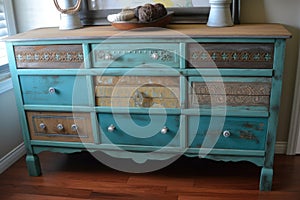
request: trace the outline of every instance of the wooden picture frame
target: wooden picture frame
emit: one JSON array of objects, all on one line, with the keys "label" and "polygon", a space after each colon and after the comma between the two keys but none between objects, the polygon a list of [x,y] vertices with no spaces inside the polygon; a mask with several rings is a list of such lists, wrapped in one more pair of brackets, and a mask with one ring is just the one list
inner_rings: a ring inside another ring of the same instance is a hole
[{"label": "wooden picture frame", "polygon": [[[174,15],[172,19],[171,23],[207,23],[207,22],[210,9],[209,5],[204,7],[174,7],[166,8],[170,11],[174,11]],[[89,7],[89,3],[91,3],[91,0],[82,0],[82,6],[80,12],[80,18],[83,25],[106,25],[111,24],[106,20],[107,15],[117,13],[121,11],[121,9],[107,9],[91,10]],[[240,0],[232,0],[231,10],[232,14],[233,21],[236,25],[239,23],[240,13]]]}]

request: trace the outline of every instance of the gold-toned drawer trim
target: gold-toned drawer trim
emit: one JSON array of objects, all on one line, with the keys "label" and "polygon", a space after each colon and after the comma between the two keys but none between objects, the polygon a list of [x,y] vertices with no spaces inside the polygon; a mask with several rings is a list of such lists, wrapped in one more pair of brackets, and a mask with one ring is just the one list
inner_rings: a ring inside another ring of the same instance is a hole
[{"label": "gold-toned drawer trim", "polygon": [[60,141],[65,142],[74,142],[93,143],[93,136],[92,132],[90,114],[88,113],[72,113],[64,112],[60,113],[54,112],[26,112],[30,133],[31,139],[34,140]]}]

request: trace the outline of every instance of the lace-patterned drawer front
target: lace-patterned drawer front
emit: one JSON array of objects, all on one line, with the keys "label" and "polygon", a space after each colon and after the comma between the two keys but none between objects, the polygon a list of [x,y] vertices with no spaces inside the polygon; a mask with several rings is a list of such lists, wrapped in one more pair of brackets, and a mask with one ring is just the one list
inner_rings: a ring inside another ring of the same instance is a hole
[{"label": "lace-patterned drawer front", "polygon": [[223,77],[225,78],[219,79],[209,78],[201,80],[195,80],[191,80],[191,84],[192,88],[190,92],[190,107],[213,106],[260,106],[264,107],[269,108],[270,101],[271,87],[271,78],[241,78],[235,77],[227,78]]},{"label": "lace-patterned drawer front", "polygon": [[215,67],[222,68],[255,68],[253,69],[261,68],[265,68],[270,69],[273,67],[274,53],[274,44],[246,43],[201,43],[199,44],[189,44],[187,56],[190,69],[191,68],[211,68]]},{"label": "lace-patterned drawer front", "polygon": [[92,44],[92,61],[94,67],[103,67],[101,68],[114,67],[130,68],[139,67],[165,67],[163,66],[178,68],[180,64],[180,58],[179,45],[177,44],[161,43],[157,44],[153,43],[138,44],[110,44],[105,43],[101,44]]},{"label": "lace-patterned drawer front", "polygon": [[51,112],[28,112],[26,113],[30,131],[30,135],[32,140],[48,140],[53,141],[76,142],[85,142],[89,143],[93,142],[93,136],[92,132],[90,114],[88,113],[71,113],[65,112],[67,113],[59,112],[61,113]]},{"label": "lace-patterned drawer front", "polygon": [[45,68],[80,68],[84,61],[83,51],[82,49],[82,45],[47,45],[43,46],[16,46],[14,47],[16,63],[17,63],[17,68],[40,68],[38,69]]}]

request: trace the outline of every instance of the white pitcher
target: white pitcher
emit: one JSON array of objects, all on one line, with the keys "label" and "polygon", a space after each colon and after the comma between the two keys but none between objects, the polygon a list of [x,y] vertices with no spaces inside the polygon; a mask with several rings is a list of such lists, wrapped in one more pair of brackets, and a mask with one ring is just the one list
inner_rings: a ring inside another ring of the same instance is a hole
[{"label": "white pitcher", "polygon": [[211,7],[207,24],[207,26],[214,27],[220,27],[233,26],[233,23],[230,9],[230,5],[232,2],[232,0],[209,0],[209,2],[211,5]]},{"label": "white pitcher", "polygon": [[81,28],[82,26],[78,12],[79,12],[82,0],[77,0],[75,6],[73,0],[59,0],[59,2],[58,4],[58,0],[53,0],[55,5],[57,9],[61,14],[60,15],[60,24],[59,29],[62,30],[67,30],[72,29]]}]

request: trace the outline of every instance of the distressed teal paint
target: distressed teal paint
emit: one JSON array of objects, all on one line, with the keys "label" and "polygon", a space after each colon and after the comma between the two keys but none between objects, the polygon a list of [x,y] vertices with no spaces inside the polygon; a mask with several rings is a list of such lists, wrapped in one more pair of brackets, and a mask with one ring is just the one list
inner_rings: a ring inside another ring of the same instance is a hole
[{"label": "distressed teal paint", "polygon": [[174,109],[168,108],[164,109],[160,108],[133,108],[115,107],[114,108],[108,107],[96,107],[96,111],[98,112],[105,113],[113,113],[111,112],[118,114],[130,113],[137,114],[150,113],[150,109],[152,114],[174,114],[174,115],[182,113],[180,109]]},{"label": "distressed teal paint", "polygon": [[[44,105],[48,104],[53,105],[88,105],[88,99],[87,86],[85,77],[77,76],[20,76],[20,83],[23,96],[24,104],[31,104]],[[55,91],[51,93],[49,90],[50,88],[54,88]]]},{"label": "distressed teal paint", "polygon": [[180,56],[180,69],[182,69],[186,68],[186,62],[187,62],[185,58],[187,57],[187,53],[186,50],[187,46],[186,43],[182,43],[178,44],[180,45],[180,52],[178,56]]},{"label": "distressed teal paint", "polygon": [[[201,116],[200,119],[196,116],[190,116],[188,119],[188,138],[189,146],[193,148],[202,148],[203,142],[205,138],[209,135],[216,138],[216,143],[213,142],[210,148],[219,149],[232,149],[255,150],[264,150],[265,146],[267,127],[267,118],[256,118],[226,117],[223,125],[222,122],[223,122],[222,118],[214,118],[207,116]],[[223,134],[224,131],[230,131],[230,137],[224,137]],[[220,121],[220,123],[215,123],[216,121]]]},{"label": "distressed teal paint", "polygon": [[149,44],[145,45],[144,43],[138,44],[139,43],[127,44],[123,45],[119,44],[99,43],[101,44],[92,44],[92,54],[93,67],[99,67],[103,68],[112,67],[118,67],[127,68],[156,66],[157,65],[160,67],[174,67],[178,68],[180,64],[179,49],[179,44],[173,44],[165,43]]},{"label": "distressed teal paint", "polygon": [[188,69],[182,70],[179,72],[183,75],[188,76],[205,76],[209,77],[222,76],[229,76],[248,77],[266,77],[270,76],[270,78],[273,74],[273,70],[271,69],[259,69],[261,70],[253,69],[216,69],[218,68],[204,69],[200,68],[198,69]]},{"label": "distressed teal paint", "polygon": [[[225,111],[226,112],[226,116],[245,117],[268,117],[269,113],[268,108],[264,107],[262,107],[256,106],[258,107],[240,106],[235,107],[229,106],[225,106],[227,107],[213,107],[215,116],[223,116]],[[199,109],[194,108],[182,110],[182,114],[198,116],[199,114],[204,115],[211,115],[211,113],[212,107],[204,106],[200,106]]]},{"label": "distressed teal paint", "polygon": [[[130,114],[132,115],[118,114],[113,114],[99,114],[98,117],[100,125],[101,131],[101,137],[102,143],[111,144],[109,143],[115,144],[138,145],[155,146],[159,146],[163,147],[168,146],[174,147],[175,146],[179,146],[179,130],[180,116],[174,115],[168,115],[165,123],[160,125],[161,119],[165,117],[161,115]],[[110,132],[107,128],[112,125],[115,125],[115,130]],[[159,132],[165,127],[169,130],[165,133]],[[127,127],[130,132],[125,131],[123,130]],[[154,124],[157,123],[157,126]]]},{"label": "distressed teal paint", "polygon": [[41,173],[41,169],[39,160],[38,156],[34,154],[33,148],[30,143],[30,136],[27,124],[26,114],[23,108],[23,106],[24,102],[23,102],[21,89],[19,83],[19,78],[17,74],[17,70],[16,63],[14,55],[14,51],[13,47],[10,43],[6,43],[7,52],[9,63],[10,70],[15,94],[17,107],[19,111],[19,119],[23,137],[27,155],[26,156],[26,162],[28,170],[29,175],[34,176],[39,176]]},{"label": "distressed teal paint", "polygon": [[260,189],[261,190],[267,191],[271,190],[271,186],[273,170],[274,155],[276,139],[277,128],[278,122],[278,115],[280,106],[280,102],[282,87],[282,79],[284,66],[285,48],[286,43],[284,39],[277,39],[275,43],[274,62],[274,75],[272,79],[272,88],[270,99],[270,115],[269,119],[267,135],[266,144],[266,155],[265,160],[264,167],[261,172]]},{"label": "distressed teal paint", "polygon": [[243,78],[237,77],[190,77],[189,80],[191,82],[225,82],[223,83],[230,82],[244,83],[246,82],[253,83],[257,82],[264,83],[270,83],[271,81],[271,79],[269,78],[257,78],[249,77],[251,78],[245,77],[241,77]]}]

